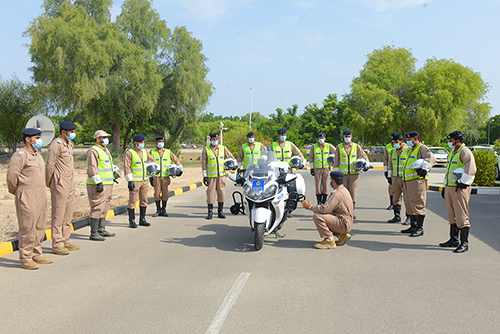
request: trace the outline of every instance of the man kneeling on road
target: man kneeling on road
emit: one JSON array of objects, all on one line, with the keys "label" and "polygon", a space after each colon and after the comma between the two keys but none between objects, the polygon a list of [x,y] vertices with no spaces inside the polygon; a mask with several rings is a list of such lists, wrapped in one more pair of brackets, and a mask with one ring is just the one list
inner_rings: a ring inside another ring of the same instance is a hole
[{"label": "man kneeling on road", "polygon": [[[313,219],[320,235],[324,240],[320,243],[316,243],[314,247],[320,249],[336,248],[336,245],[342,246],[348,242],[351,238],[350,232],[353,225],[353,203],[349,191],[343,185],[344,173],[337,171],[332,171],[330,174],[330,184],[333,189],[328,198],[326,203],[320,205],[312,206],[309,200],[306,201],[302,200],[301,203],[306,210],[310,210],[314,212]],[[335,242],[334,235],[338,237],[337,245]]]}]

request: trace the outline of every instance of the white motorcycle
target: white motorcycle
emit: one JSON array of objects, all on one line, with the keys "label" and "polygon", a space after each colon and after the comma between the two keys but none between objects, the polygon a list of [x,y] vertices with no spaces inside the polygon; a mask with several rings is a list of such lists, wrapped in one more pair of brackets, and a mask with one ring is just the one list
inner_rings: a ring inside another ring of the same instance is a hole
[{"label": "white motorcycle", "polygon": [[[243,195],[239,190],[232,193],[234,204],[230,209],[231,213],[235,215],[242,213],[248,216],[251,228],[254,233],[254,246],[256,250],[260,250],[263,246],[265,236],[274,233],[277,238],[282,238],[278,231],[282,228],[283,224],[287,219],[288,214],[295,210],[299,201],[305,198],[306,186],[302,175],[290,173],[291,169],[287,162],[277,161],[275,153],[271,151],[266,155],[261,156],[257,164],[250,163],[249,167],[246,169],[244,177],[237,173],[229,175],[230,179],[235,182],[237,186],[243,187]],[[240,201],[236,202],[236,195],[239,195]]]}]

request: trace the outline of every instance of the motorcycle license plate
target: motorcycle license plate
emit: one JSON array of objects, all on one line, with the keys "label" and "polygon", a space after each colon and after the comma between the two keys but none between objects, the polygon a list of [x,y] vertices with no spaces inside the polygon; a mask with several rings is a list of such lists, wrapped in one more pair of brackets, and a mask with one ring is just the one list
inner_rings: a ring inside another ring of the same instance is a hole
[{"label": "motorcycle license plate", "polygon": [[252,191],[263,191],[264,189],[264,180],[253,180],[252,183]]}]

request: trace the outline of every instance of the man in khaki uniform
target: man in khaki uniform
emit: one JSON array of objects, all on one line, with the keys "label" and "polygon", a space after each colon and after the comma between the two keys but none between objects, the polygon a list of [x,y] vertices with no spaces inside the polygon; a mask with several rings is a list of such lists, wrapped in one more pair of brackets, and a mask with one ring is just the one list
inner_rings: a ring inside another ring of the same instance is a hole
[{"label": "man in khaki uniform", "polygon": [[318,133],[318,142],[311,147],[309,152],[310,174],[314,177],[316,194],[317,201],[318,205],[326,203],[328,192],[328,188],[330,177],[330,166],[328,160],[329,155],[336,153],[336,148],[332,144],[326,143],[326,133]]},{"label": "man in khaki uniform", "polygon": [[[391,196],[393,203],[393,207],[394,217],[387,222],[391,223],[397,223],[401,222],[401,213],[403,190],[403,182],[404,164],[406,160],[408,151],[409,150],[403,140],[403,136],[398,132],[394,132],[392,139],[393,149],[390,154],[388,160],[388,174],[387,179],[392,188]],[[410,225],[410,219],[406,212],[406,219],[403,225]]]},{"label": "man in khaki uniform", "polygon": [[406,139],[406,143],[409,147],[408,155],[405,163],[405,167],[403,175],[403,196],[406,210],[410,218],[410,228],[401,231],[401,233],[410,233],[410,237],[418,237],[424,235],[423,226],[426,211],[427,179],[427,174],[430,169],[419,168],[415,169],[411,168],[413,163],[420,159],[424,159],[428,166],[433,166],[435,162],[435,157],[428,147],[420,143],[418,136],[418,132],[412,131],[405,135]]},{"label": "man in khaki uniform", "polygon": [[106,237],[114,237],[116,233],[111,233],[105,230],[105,219],[109,209],[111,201],[113,189],[113,167],[111,154],[106,147],[109,143],[109,134],[102,130],[99,130],[94,133],[95,144],[87,153],[87,190],[90,208],[90,225],[91,229],[90,240],[100,241],[104,241]]},{"label": "man in khaki uniform", "polygon": [[156,161],[149,152],[144,149],[145,139],[145,135],[139,134],[133,138],[135,148],[127,150],[124,157],[124,169],[125,179],[128,183],[129,195],[128,207],[127,207],[129,218],[129,227],[133,228],[137,228],[137,224],[135,222],[135,206],[138,198],[139,199],[140,215],[139,225],[144,226],[150,226],[151,224],[146,221],[145,217],[148,203],[147,198],[149,187],[147,167],[146,162],[149,161]]},{"label": "man in khaki uniform", "polygon": [[[330,171],[331,185],[333,190],[330,194],[326,203],[321,205],[312,206],[309,200],[306,201],[302,200],[301,203],[306,210],[310,210],[314,212],[313,218],[314,222],[323,241],[313,246],[319,249],[323,249],[336,248],[337,244],[340,246],[346,244],[351,238],[350,232],[353,225],[353,202],[349,192],[343,185],[344,174],[342,172]],[[338,242],[335,244],[334,235],[338,237]]]},{"label": "man in khaki uniform", "polygon": [[225,187],[226,183],[225,160],[228,157],[234,160],[233,154],[224,146],[219,144],[219,137],[217,133],[212,133],[210,136],[210,144],[203,149],[201,158],[202,166],[203,184],[208,187],[206,192],[208,212],[206,219],[210,220],[213,216],[213,204],[215,200],[215,194],[217,191],[218,211],[218,217],[223,219],[227,217],[223,214],[223,208],[225,200]]},{"label": "man in khaki uniform", "polygon": [[76,136],[76,124],[68,121],[60,122],[60,136],[52,141],[49,149],[48,158],[46,165],[45,174],[46,185],[50,188],[51,194],[52,215],[51,224],[52,248],[52,253],[60,255],[67,255],[71,251],[78,250],[81,246],[70,243],[71,227],[71,223],[73,216],[73,203],[75,194],[73,147],[72,141]]},{"label": "man in khaki uniform", "polygon": [[19,227],[18,240],[18,244],[21,267],[27,269],[38,269],[40,264],[49,264],[54,260],[46,258],[42,255],[42,250],[41,243],[45,235],[48,208],[47,197],[45,186],[45,165],[42,156],[37,150],[42,147],[41,131],[37,129],[27,128],[22,131],[23,139],[25,146],[12,155],[8,168],[6,182],[7,180],[8,191],[15,196],[15,204]]},{"label": "man in khaki uniform", "polygon": [[247,142],[242,145],[239,151],[237,159],[238,167],[240,172],[244,172],[250,165],[254,165],[258,164],[259,159],[263,153],[267,152],[266,146],[259,142],[255,142],[255,133],[250,131],[247,135]]},{"label": "man in khaki uniform", "polygon": [[[391,140],[391,142],[387,144],[386,144],[383,156],[384,177],[388,180],[388,171],[389,157],[394,147],[393,145],[395,141]],[[393,184],[389,183],[388,188],[388,192],[390,200],[390,204],[387,208],[386,210],[393,210],[393,194],[392,185]],[[392,139],[396,133],[398,133],[399,132],[394,132],[390,134]]]},{"label": "man in khaki uniform", "polygon": [[[442,247],[457,247],[453,252],[462,253],[468,250],[468,240],[470,225],[468,210],[471,191],[470,185],[473,183],[476,171],[476,167],[474,155],[463,143],[463,134],[459,131],[454,131],[447,136],[449,143],[449,147],[454,150],[449,153],[447,161],[447,173],[445,177],[443,191],[442,195],[445,200],[447,208],[448,218],[450,226],[450,239],[446,242],[438,244]],[[459,180],[453,172],[458,170],[458,168],[463,168],[463,172]],[[459,233],[460,235],[460,243],[459,240]]]},{"label": "man in khaki uniform", "polygon": [[298,156],[302,159],[304,166],[306,161],[302,153],[298,147],[293,143],[287,140],[287,128],[281,128],[278,130],[279,140],[272,143],[271,150],[275,152],[277,160],[280,161],[290,162],[291,158],[293,153]]},{"label": "man in khaki uniform", "polygon": [[[169,192],[168,187],[171,184],[169,168],[172,162],[181,167],[181,175],[182,173],[182,166],[179,160],[172,151],[164,148],[164,136],[159,136],[155,138],[156,144],[156,148],[151,149],[149,153],[153,156],[160,167],[160,173],[156,176],[150,178],[150,182],[154,189],[154,198],[157,210],[153,217],[161,216],[168,217],[166,210],[167,201],[169,197],[168,192]],[[161,207],[160,204],[160,199],[161,201]]]}]

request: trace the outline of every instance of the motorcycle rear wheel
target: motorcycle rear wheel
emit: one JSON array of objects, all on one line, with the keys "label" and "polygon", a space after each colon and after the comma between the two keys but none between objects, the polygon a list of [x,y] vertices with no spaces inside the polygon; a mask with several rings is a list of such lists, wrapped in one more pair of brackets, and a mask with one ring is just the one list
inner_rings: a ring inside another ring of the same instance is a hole
[{"label": "motorcycle rear wheel", "polygon": [[265,224],[263,223],[257,223],[255,224],[254,235],[254,246],[256,250],[260,250],[263,246],[264,240]]}]

